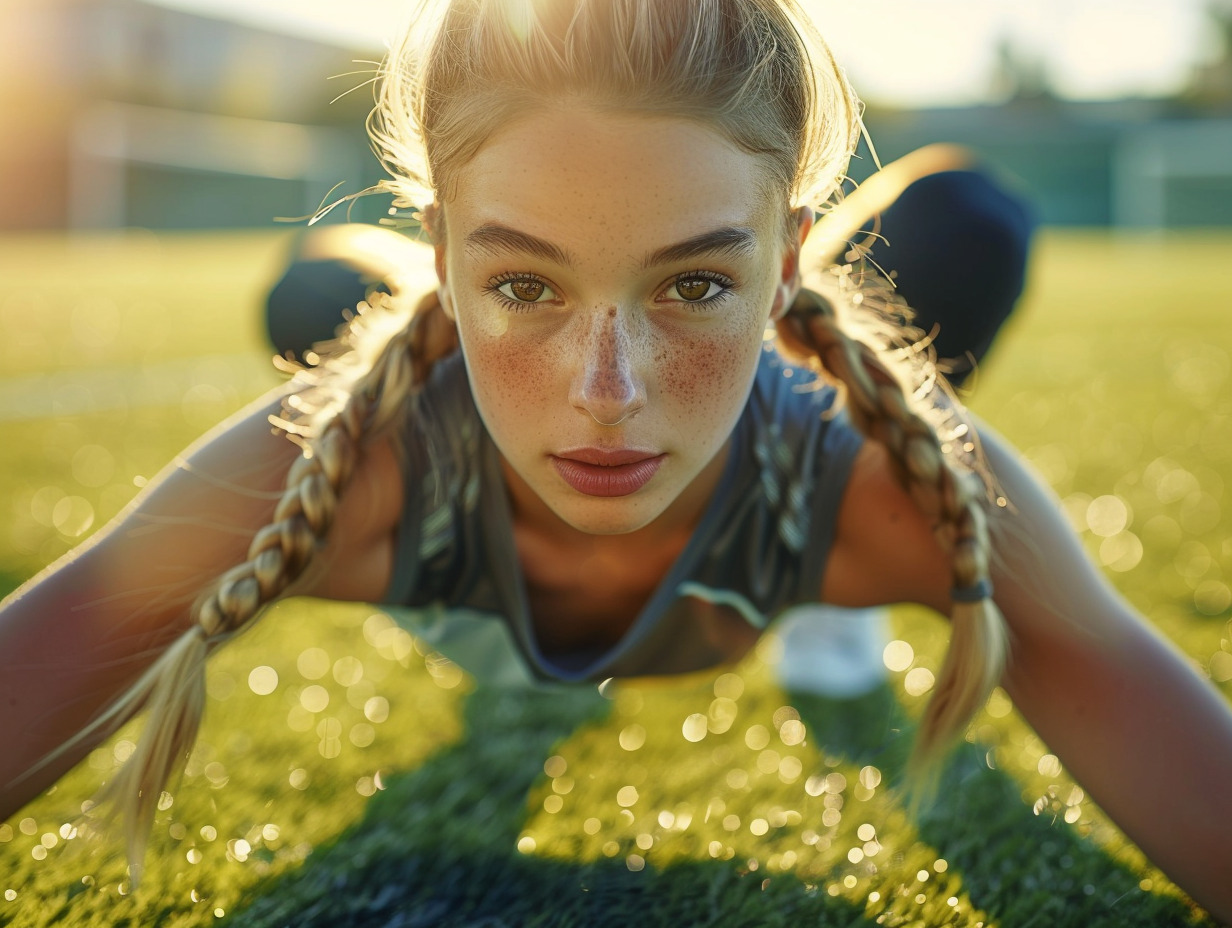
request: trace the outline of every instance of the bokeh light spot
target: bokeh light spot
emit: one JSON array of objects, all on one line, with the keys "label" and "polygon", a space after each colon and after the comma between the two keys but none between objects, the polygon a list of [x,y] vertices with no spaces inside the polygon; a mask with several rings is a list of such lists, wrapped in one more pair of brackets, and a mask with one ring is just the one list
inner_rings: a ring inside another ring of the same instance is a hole
[{"label": "bokeh light spot", "polygon": [[253,693],[260,695],[271,695],[277,687],[279,680],[277,672],[274,668],[267,665],[261,665],[250,671],[248,678],[248,684]]}]

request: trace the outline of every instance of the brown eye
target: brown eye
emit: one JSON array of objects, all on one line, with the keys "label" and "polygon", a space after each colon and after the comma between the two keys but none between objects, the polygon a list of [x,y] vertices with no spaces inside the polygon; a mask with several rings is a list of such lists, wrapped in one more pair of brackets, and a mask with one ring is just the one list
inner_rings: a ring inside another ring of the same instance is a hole
[{"label": "brown eye", "polygon": [[679,279],[675,284],[675,289],[680,298],[689,302],[695,302],[703,299],[709,294],[713,281],[702,278],[693,278],[691,279]]},{"label": "brown eye", "polygon": [[515,299],[525,302],[536,302],[542,297],[545,287],[543,283],[535,280],[517,280],[509,283],[510,291]]},{"label": "brown eye", "polygon": [[506,299],[515,303],[534,304],[553,299],[556,295],[548,284],[543,281],[529,278],[517,278],[501,283],[495,287]]}]

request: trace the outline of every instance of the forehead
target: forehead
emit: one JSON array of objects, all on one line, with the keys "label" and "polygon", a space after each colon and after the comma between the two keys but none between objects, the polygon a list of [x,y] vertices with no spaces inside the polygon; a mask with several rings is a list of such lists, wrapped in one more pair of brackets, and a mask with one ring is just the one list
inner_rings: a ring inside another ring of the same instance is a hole
[{"label": "forehead", "polygon": [[681,240],[723,226],[751,226],[760,231],[771,232],[774,215],[768,170],[757,157],[736,147],[718,132],[699,123],[676,117],[604,112],[589,108],[560,106],[525,116],[499,129],[458,173],[454,196],[445,203],[448,229],[462,235],[486,221],[500,223],[574,247],[603,243],[608,250],[624,244],[639,250]]}]

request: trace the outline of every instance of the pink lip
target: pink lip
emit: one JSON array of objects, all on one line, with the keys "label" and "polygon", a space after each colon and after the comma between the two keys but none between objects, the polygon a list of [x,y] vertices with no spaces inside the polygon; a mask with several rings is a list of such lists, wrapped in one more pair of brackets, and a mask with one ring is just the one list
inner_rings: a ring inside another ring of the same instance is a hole
[{"label": "pink lip", "polygon": [[559,455],[549,455],[560,477],[574,489],[586,495],[598,497],[620,497],[629,495],[641,489],[654,476],[666,455],[628,449],[608,450],[593,448],[570,449]]}]

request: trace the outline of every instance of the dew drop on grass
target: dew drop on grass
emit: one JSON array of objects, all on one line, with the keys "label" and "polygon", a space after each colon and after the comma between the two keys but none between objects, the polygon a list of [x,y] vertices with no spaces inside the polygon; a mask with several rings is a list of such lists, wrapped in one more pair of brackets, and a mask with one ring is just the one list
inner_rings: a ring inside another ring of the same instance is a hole
[{"label": "dew drop on grass", "polygon": [[304,650],[298,655],[296,665],[300,675],[309,680],[317,680],[324,676],[330,670],[330,656],[324,649],[317,647],[311,647]]},{"label": "dew drop on grass", "polygon": [[30,508],[31,516],[41,525],[47,528],[54,528],[53,513],[58,503],[67,497],[62,489],[52,486],[45,486],[36,491],[31,499]]},{"label": "dew drop on grass", "polygon": [[268,695],[274,692],[278,685],[278,674],[274,668],[266,665],[261,665],[250,671],[248,678],[248,684],[253,693],[260,695]]},{"label": "dew drop on grass", "polygon": [[710,732],[714,734],[724,734],[730,729],[738,714],[738,705],[733,699],[726,697],[716,697],[711,703],[708,710],[709,721],[708,726]]},{"label": "dew drop on grass", "polygon": [[920,696],[932,689],[935,681],[934,676],[927,668],[917,667],[909,671],[904,680],[904,688],[909,695]]},{"label": "dew drop on grass", "polygon": [[740,768],[733,768],[728,770],[725,776],[725,781],[729,787],[735,790],[743,789],[747,785],[749,777],[748,772]]},{"label": "dew drop on grass", "polygon": [[368,721],[379,724],[387,720],[390,712],[390,705],[387,699],[381,696],[374,696],[367,700],[364,705],[364,714]]},{"label": "dew drop on grass", "polygon": [[893,672],[902,672],[908,670],[915,658],[913,648],[909,643],[901,640],[892,640],[885,647],[883,651],[883,662],[887,669]]},{"label": "dew drop on grass", "polygon": [[759,753],[756,763],[757,769],[764,774],[772,774],[778,771],[781,758],[778,752],[772,749],[766,749]]},{"label": "dew drop on grass", "polygon": [[682,726],[682,734],[687,741],[695,743],[701,741],[706,737],[709,725],[708,717],[701,713],[693,713],[686,718]]},{"label": "dew drop on grass", "polygon": [[1134,533],[1129,531],[1123,531],[1105,538],[1100,545],[1099,552],[1101,563],[1117,572],[1126,572],[1133,569],[1141,562],[1144,552],[1143,544]]},{"label": "dew drop on grass", "polygon": [[768,730],[764,725],[756,724],[747,729],[745,735],[745,744],[750,750],[759,751],[763,750],[768,745],[770,737]]},{"label": "dew drop on grass", "polygon": [[1199,584],[1193,595],[1195,607],[1201,614],[1208,616],[1217,616],[1227,611],[1232,604],[1232,591],[1225,583],[1215,580],[1208,580]]},{"label": "dew drop on grass", "polygon": [[94,524],[95,514],[92,504],[81,496],[66,496],[55,504],[51,516],[54,527],[65,536],[76,538],[84,534]]},{"label": "dew drop on grass", "polygon": [[779,730],[779,736],[784,745],[791,746],[797,745],[803,742],[806,736],[806,732],[804,724],[798,719],[787,719],[782,725]]},{"label": "dew drop on grass", "polygon": [[1120,497],[1112,495],[1103,495],[1094,499],[1088,506],[1086,514],[1086,521],[1092,533],[1105,538],[1118,534],[1127,528],[1132,521],[1132,515],[1127,504]]},{"label": "dew drop on grass", "polygon": [[642,725],[635,723],[623,728],[618,737],[619,744],[626,751],[635,751],[639,749],[644,745],[646,738],[646,730]]},{"label": "dew drop on grass", "polygon": [[304,688],[300,695],[300,704],[306,711],[314,713],[320,712],[328,707],[330,700],[330,693],[322,686],[314,684]]},{"label": "dew drop on grass", "polygon": [[333,668],[333,677],[338,684],[345,687],[353,686],[361,680],[364,674],[364,667],[361,661],[353,656],[346,656],[336,661]]},{"label": "dew drop on grass", "polygon": [[778,766],[779,779],[788,784],[795,782],[803,772],[803,765],[799,758],[789,755],[781,759]]},{"label": "dew drop on grass", "polygon": [[[1209,668],[1212,680],[1218,683],[1225,683],[1232,679],[1232,653],[1220,650],[1211,657]],[[0,840],[4,840],[1,833]]]}]

